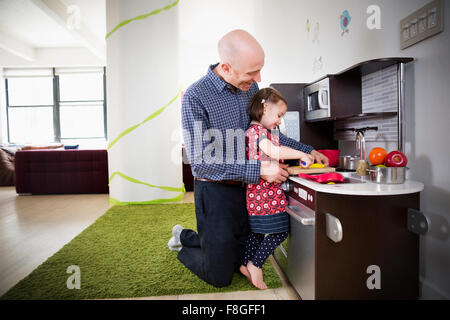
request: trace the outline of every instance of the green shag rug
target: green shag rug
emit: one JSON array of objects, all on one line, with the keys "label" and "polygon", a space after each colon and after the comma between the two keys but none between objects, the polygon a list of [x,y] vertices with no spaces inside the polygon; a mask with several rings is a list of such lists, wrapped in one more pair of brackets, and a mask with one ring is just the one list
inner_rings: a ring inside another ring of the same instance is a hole
[{"label": "green shag rug", "polygon": [[[186,228],[196,229],[194,204],[161,204],[153,205],[114,206],[65,246],[7,292],[0,299],[91,299],[145,297],[153,296],[240,291],[257,289],[249,283],[245,277],[235,272],[231,286],[223,288],[216,288],[202,281],[181,264],[177,258],[177,252],[168,250],[167,243],[171,236],[172,227],[177,223]],[[268,260],[263,268],[264,280],[269,288],[281,287],[281,281]],[[74,274],[68,272],[68,266],[77,265],[80,269],[80,289],[68,289],[66,284],[70,276],[74,279]]]}]

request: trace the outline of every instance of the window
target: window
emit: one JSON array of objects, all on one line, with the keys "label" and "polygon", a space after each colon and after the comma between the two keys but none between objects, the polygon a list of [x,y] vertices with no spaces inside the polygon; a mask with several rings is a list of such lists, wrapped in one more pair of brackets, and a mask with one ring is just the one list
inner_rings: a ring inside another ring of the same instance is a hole
[{"label": "window", "polygon": [[83,138],[105,138],[104,98],[103,77],[103,73],[94,72],[92,73],[62,73],[58,75],[59,89],[59,98],[61,133],[61,140]]},{"label": "window", "polygon": [[49,77],[35,77],[31,78],[16,78],[6,79],[7,99],[8,129],[9,142],[18,143],[49,142],[54,141],[53,126],[53,80]]},{"label": "window", "polygon": [[105,78],[105,68],[75,69],[71,68],[46,69],[47,74],[43,74],[41,69],[38,73],[31,70],[27,72],[12,70],[5,71],[6,101],[7,105],[8,137],[9,142],[19,144],[56,142],[69,143],[75,143],[81,139],[100,139],[104,141],[107,139],[106,115]]}]

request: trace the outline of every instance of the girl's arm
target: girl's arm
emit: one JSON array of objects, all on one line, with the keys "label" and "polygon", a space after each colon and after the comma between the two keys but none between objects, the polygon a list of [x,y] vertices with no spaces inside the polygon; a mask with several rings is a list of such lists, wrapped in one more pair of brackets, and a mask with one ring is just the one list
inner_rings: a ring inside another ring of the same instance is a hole
[{"label": "girl's arm", "polygon": [[306,164],[303,166],[307,167],[313,162],[313,158],[309,154],[284,146],[276,146],[267,138],[260,141],[258,145],[261,150],[267,155],[272,158],[277,160],[281,159],[285,160],[286,159],[301,159]]}]

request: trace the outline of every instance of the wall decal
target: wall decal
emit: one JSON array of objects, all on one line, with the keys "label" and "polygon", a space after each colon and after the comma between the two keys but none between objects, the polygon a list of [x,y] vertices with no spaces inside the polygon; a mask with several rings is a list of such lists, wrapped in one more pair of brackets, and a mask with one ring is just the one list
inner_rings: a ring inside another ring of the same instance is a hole
[{"label": "wall decal", "polygon": [[345,33],[349,33],[349,29],[348,28],[352,18],[351,17],[348,11],[349,10],[344,10],[340,16],[340,26],[342,30],[341,36],[343,36]]},{"label": "wall decal", "polygon": [[320,43],[319,36],[320,26],[318,21],[315,25],[314,29],[313,40],[312,38],[312,43],[316,43],[318,44]]},{"label": "wall decal", "polygon": [[322,69],[323,69],[323,67],[322,56],[319,57],[314,59],[312,70],[314,73]]},{"label": "wall decal", "polygon": [[307,19],[306,23],[305,30],[307,34],[307,38],[309,39],[310,30],[311,28],[311,24],[309,19]]}]

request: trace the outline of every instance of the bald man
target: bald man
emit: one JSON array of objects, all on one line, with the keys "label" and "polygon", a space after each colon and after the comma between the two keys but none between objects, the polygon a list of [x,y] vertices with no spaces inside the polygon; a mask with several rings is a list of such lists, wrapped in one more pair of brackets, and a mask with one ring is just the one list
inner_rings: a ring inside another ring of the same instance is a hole
[{"label": "bald man", "polygon": [[[239,271],[251,281],[251,277],[245,267],[241,267],[247,237],[249,230],[246,206],[245,184],[258,184],[260,177],[270,182],[282,183],[288,176],[285,166],[280,164],[246,160],[245,155],[245,131],[251,122],[246,109],[255,93],[259,90],[257,83],[261,81],[261,70],[264,65],[264,51],[254,37],[244,30],[234,30],[222,37],[218,44],[220,62],[209,67],[207,74],[188,88],[183,96],[182,111],[182,123],[186,148],[194,179],[194,192],[197,232],[176,225],[172,230],[173,235],[168,244],[170,249],[179,251],[178,258],[188,269],[215,288],[230,285],[234,271]],[[316,162],[322,162],[327,160],[310,147],[280,134],[280,144],[312,154],[316,153]]]}]

